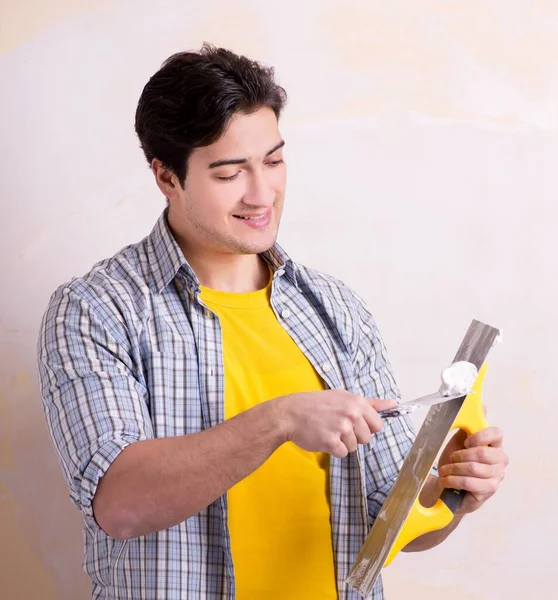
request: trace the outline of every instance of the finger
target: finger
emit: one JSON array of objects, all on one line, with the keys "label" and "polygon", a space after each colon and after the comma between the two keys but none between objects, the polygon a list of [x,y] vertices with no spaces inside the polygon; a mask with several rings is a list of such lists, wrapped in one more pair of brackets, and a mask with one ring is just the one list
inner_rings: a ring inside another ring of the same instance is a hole
[{"label": "finger", "polygon": [[483,479],[487,479],[499,476],[499,472],[498,465],[492,465],[475,462],[465,462],[461,463],[451,463],[441,466],[438,471],[440,477],[456,476],[473,477]]},{"label": "finger", "polygon": [[488,446],[481,446],[463,450],[459,450],[453,453],[450,458],[451,462],[455,463],[470,462],[477,462],[492,465],[503,464],[507,464],[507,457],[502,449]]},{"label": "finger", "polygon": [[331,455],[338,458],[342,458],[346,457],[348,453],[348,449],[340,439],[336,438],[336,439],[332,440],[327,450],[329,453]]},{"label": "finger", "polygon": [[364,398],[367,402],[376,412],[389,409],[395,408],[398,404],[397,400],[391,399],[386,399]]},{"label": "finger", "polygon": [[352,427],[350,432],[344,432],[341,436],[341,441],[349,452],[354,452],[357,448],[358,443],[355,434],[354,429],[353,431]]},{"label": "finger", "polygon": [[370,428],[363,416],[354,424],[353,428],[356,438],[357,442],[361,444],[365,444],[369,442],[372,436],[372,433]]},{"label": "finger", "polygon": [[495,447],[501,447],[503,443],[503,431],[497,427],[489,427],[476,433],[467,438],[465,442],[465,447],[468,448],[485,445]]},{"label": "finger", "polygon": [[371,405],[365,400],[363,407],[362,417],[366,423],[368,428],[371,433],[376,433],[382,430],[383,426],[383,422],[381,417]]},{"label": "finger", "polygon": [[464,448],[464,443],[467,438],[467,434],[462,430],[457,430],[455,434],[451,437],[446,446],[446,450],[455,451],[460,450]]},{"label": "finger", "polygon": [[478,496],[489,496],[495,493],[499,483],[499,479],[491,478],[487,479],[483,479],[475,477],[459,476],[450,475],[446,477],[441,477],[439,482],[442,487],[447,488],[467,491]]}]

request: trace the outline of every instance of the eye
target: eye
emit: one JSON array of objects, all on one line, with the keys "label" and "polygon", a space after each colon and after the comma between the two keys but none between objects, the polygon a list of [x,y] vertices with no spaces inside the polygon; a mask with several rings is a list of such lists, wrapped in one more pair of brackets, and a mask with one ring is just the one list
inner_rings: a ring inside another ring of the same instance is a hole
[{"label": "eye", "polygon": [[267,165],[273,167],[278,166],[278,165],[283,163],[284,162],[283,159],[277,159],[279,160],[272,161],[267,163]]},{"label": "eye", "polygon": [[216,178],[222,181],[231,181],[235,179],[236,179],[240,172],[240,171],[230,176],[219,176]]}]

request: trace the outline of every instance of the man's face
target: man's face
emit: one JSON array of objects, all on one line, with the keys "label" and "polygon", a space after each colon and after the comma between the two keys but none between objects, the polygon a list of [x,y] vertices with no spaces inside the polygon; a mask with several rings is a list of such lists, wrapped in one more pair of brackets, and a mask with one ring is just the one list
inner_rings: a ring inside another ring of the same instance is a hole
[{"label": "man's face", "polygon": [[175,186],[174,193],[169,196],[169,223],[186,251],[213,255],[226,254],[258,254],[267,250],[275,244],[282,211],[286,181],[286,166],[283,160],[283,142],[279,133],[277,120],[273,111],[267,107],[250,114],[236,113],[221,138],[209,146],[195,149],[189,158],[185,189]]}]

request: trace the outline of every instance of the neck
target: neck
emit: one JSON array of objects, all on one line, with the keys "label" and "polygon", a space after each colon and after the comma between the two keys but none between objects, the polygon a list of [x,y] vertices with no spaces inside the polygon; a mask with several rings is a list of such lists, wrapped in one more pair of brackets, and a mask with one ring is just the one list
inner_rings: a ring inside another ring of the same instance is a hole
[{"label": "neck", "polygon": [[191,248],[177,239],[177,241],[187,261],[196,274],[201,286],[220,291],[238,293],[252,292],[265,288],[269,282],[269,267],[260,255],[254,254],[213,254]]}]

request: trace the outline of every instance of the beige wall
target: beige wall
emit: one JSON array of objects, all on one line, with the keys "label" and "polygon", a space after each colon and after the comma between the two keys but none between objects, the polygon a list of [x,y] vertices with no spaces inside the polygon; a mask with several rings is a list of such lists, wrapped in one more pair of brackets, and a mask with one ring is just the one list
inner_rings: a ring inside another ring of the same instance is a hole
[{"label": "beige wall", "polygon": [[60,283],[87,270],[95,262],[147,233],[163,205],[133,135],[134,106],[144,83],[167,55],[208,40],[273,64],[291,97],[282,128],[289,145],[290,183],[281,241],[295,258],[344,278],[368,300],[386,338],[404,396],[427,393],[436,388],[440,369],[450,361],[472,317],[503,328],[506,342],[493,352],[486,385],[489,419],[505,429],[512,466],[499,494],[480,513],[469,518],[446,545],[422,555],[400,556],[384,574],[389,598],[488,600],[556,597],[550,554],[556,543],[557,449],[553,436],[556,420],[557,261],[556,202],[558,151],[558,0],[424,0],[285,2],[281,3],[227,2],[71,1],[51,3],[2,0],[0,25],[1,195],[0,265],[3,291],[0,302],[0,599],[78,600],[88,598],[88,583],[81,571],[80,516],[70,505],[45,429],[37,388],[34,352],[39,321],[51,292]]}]

